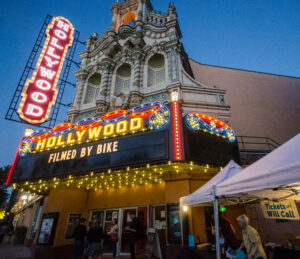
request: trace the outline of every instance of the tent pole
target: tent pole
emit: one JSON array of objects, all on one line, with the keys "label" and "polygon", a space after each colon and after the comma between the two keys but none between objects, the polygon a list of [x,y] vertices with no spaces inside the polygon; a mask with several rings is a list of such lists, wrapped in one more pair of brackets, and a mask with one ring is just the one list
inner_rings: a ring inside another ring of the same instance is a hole
[{"label": "tent pole", "polygon": [[216,245],[216,251],[217,259],[221,259],[220,243],[219,236],[219,224],[218,207],[218,200],[216,196],[216,185],[213,186],[214,200],[214,213],[215,225],[216,233],[215,231]]},{"label": "tent pole", "polygon": [[181,232],[181,242],[183,248],[184,245],[183,230],[183,215],[181,203],[180,204],[180,218]]}]

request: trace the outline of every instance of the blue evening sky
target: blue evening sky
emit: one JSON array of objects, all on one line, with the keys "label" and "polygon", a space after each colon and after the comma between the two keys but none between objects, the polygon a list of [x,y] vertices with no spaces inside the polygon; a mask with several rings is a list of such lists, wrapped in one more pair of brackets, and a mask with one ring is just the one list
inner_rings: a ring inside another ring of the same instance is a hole
[{"label": "blue evening sky", "polygon": [[[183,36],[182,41],[190,58],[204,64],[229,67],[297,77],[300,77],[300,53],[299,49],[300,37],[300,0],[294,0],[196,0],[174,0]],[[5,115],[38,33],[47,14],[54,16],[63,16],[69,19],[74,26],[81,34],[80,38],[83,42],[94,32],[101,34],[109,28],[111,23],[111,7],[114,2],[113,0],[51,0],[47,1],[37,0],[7,0],[2,2],[0,13],[0,108],[0,167],[12,163],[18,145],[19,139],[23,136],[26,125],[4,120]],[[169,1],[161,0],[151,0],[155,10],[167,11]],[[66,93],[66,102],[72,100],[73,89],[69,88]],[[70,74],[69,80],[75,82],[74,74]],[[62,121],[65,117],[65,111],[59,114]],[[79,61],[78,53],[75,58]]]}]

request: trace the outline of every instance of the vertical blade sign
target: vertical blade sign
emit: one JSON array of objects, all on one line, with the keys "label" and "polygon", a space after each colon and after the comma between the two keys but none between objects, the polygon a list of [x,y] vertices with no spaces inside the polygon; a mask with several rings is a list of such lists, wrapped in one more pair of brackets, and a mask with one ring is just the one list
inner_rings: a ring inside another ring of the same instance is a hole
[{"label": "vertical blade sign", "polygon": [[56,87],[68,48],[72,46],[73,40],[74,27],[72,25],[65,17],[54,17],[48,26],[46,32],[46,40],[39,58],[34,72],[31,78],[26,80],[25,85],[21,94],[22,98],[18,109],[18,113],[21,119],[31,124],[40,124],[46,121],[48,118],[52,107],[55,103],[58,91]]}]

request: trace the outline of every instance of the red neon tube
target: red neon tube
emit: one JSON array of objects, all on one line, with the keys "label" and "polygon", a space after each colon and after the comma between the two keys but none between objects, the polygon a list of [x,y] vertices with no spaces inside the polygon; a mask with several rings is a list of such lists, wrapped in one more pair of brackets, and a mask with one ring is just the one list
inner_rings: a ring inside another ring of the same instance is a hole
[{"label": "red neon tube", "polygon": [[176,125],[175,110],[175,104],[173,101],[172,105],[173,121],[173,139],[174,155],[174,160],[177,160],[177,151],[176,136]]},{"label": "red neon tube", "polygon": [[179,159],[182,160],[181,147],[181,129],[179,113],[180,112],[179,110],[179,106],[178,104],[176,105],[177,111],[177,124],[178,132],[177,130],[178,136],[178,141],[179,155]]},{"label": "red neon tube", "polygon": [[17,161],[19,156],[19,150],[24,139],[24,136],[20,141],[16,154],[14,158],[14,160],[9,173],[8,177],[6,181],[6,185],[8,186],[10,182],[12,175],[13,172]]}]

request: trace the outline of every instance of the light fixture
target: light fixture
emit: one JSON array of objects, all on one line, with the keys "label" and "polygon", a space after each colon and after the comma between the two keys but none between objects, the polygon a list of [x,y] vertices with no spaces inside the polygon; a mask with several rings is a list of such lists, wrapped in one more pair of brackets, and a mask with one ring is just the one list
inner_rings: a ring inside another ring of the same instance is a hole
[{"label": "light fixture", "polygon": [[226,208],[222,203],[220,206],[220,210],[219,208],[220,212],[226,212],[227,209]]},{"label": "light fixture", "polygon": [[23,195],[21,198],[23,200],[25,200],[29,197],[27,195]]},{"label": "light fixture", "polygon": [[176,91],[172,91],[171,94],[171,98],[172,102],[177,102],[178,100],[178,92]]},{"label": "light fixture", "polygon": [[35,131],[33,129],[29,128],[28,127],[25,131],[25,137],[27,137],[31,136],[31,134]]},{"label": "light fixture", "polygon": [[187,206],[183,206],[183,211],[186,212],[188,211],[188,207]]}]

